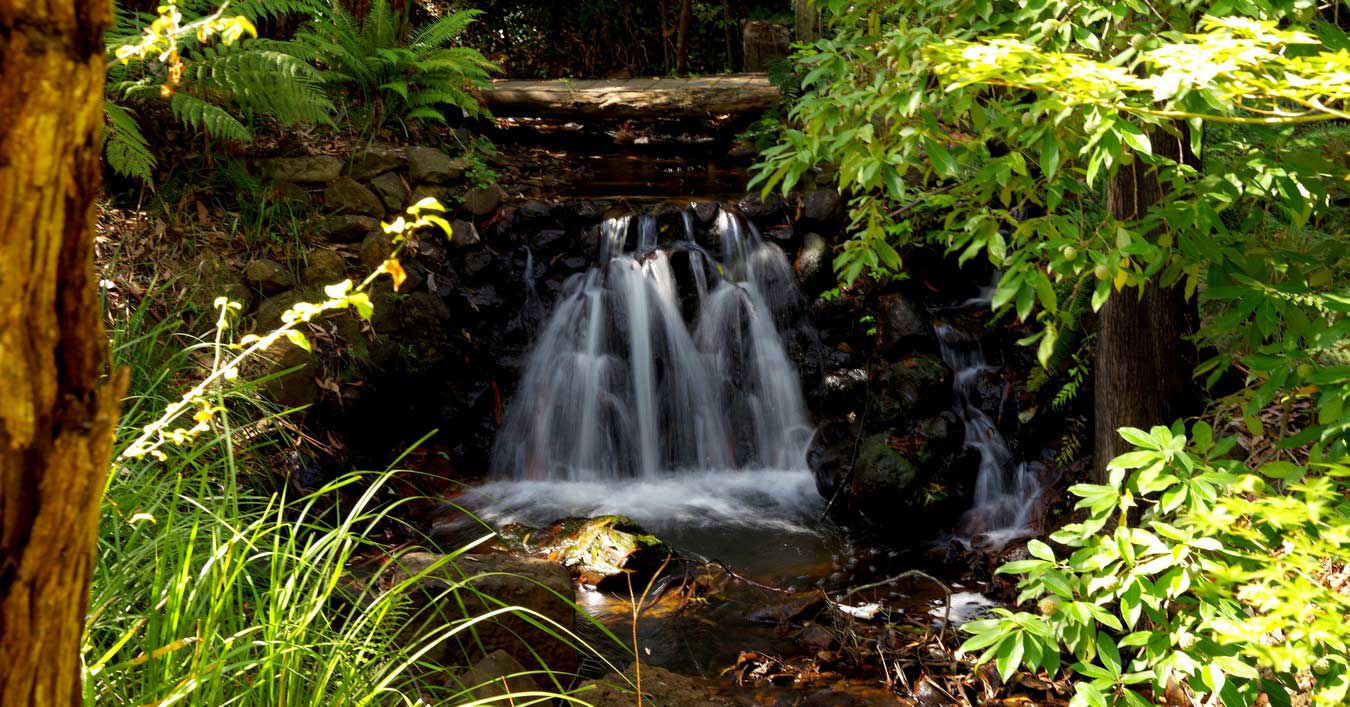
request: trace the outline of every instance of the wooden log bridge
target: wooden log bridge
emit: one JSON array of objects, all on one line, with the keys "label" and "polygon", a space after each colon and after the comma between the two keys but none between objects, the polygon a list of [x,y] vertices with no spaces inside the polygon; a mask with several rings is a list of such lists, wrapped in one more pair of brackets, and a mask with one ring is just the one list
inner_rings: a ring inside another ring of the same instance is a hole
[{"label": "wooden log bridge", "polygon": [[763,112],[778,103],[781,93],[769,80],[767,74],[747,73],[681,78],[666,77],[608,80],[498,80],[485,95],[486,104],[495,115],[520,117],[683,118],[718,114]]}]

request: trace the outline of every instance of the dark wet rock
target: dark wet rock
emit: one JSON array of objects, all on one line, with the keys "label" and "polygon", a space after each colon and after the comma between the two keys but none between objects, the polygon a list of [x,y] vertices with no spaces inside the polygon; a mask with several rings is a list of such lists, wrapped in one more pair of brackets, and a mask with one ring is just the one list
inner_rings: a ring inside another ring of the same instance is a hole
[{"label": "dark wet rock", "polygon": [[868,375],[866,370],[861,368],[847,368],[828,372],[824,375],[821,385],[822,405],[829,407],[844,405],[855,404],[865,396],[868,382]]},{"label": "dark wet rock", "polygon": [[550,205],[542,201],[532,199],[521,204],[518,211],[521,222],[536,222],[548,219],[551,214],[551,209]]},{"label": "dark wet rock", "polygon": [[[576,608],[572,598],[575,593],[566,571],[558,564],[544,560],[497,554],[464,555],[452,561],[441,555],[425,552],[413,552],[402,555],[385,568],[377,583],[412,581],[413,611],[399,640],[406,646],[421,645],[425,636],[446,633],[447,627],[504,605],[529,609],[569,630],[574,624]],[[544,667],[560,672],[573,672],[579,664],[575,649],[517,614],[509,612],[475,624],[473,631],[462,631],[435,644],[423,657],[429,663],[447,666],[462,664],[466,655],[472,660],[501,650],[525,666]]]},{"label": "dark wet rock", "polygon": [[923,309],[902,294],[892,293],[880,297],[877,304],[877,336],[878,350],[884,354],[916,351],[927,352],[937,350],[937,341],[932,325]]},{"label": "dark wet rock", "polygon": [[310,251],[306,257],[306,264],[303,274],[303,280],[306,286],[314,286],[321,287],[342,282],[348,278],[346,265],[342,256],[333,250],[320,248]]},{"label": "dark wet rock", "polygon": [[451,313],[448,307],[442,299],[426,291],[419,291],[411,294],[402,302],[398,306],[404,328],[411,331],[439,331],[451,318]]},{"label": "dark wet rock", "polygon": [[919,477],[918,469],[897,447],[900,441],[887,433],[879,433],[863,439],[859,446],[857,459],[854,464],[847,491],[851,500],[866,512],[893,512],[906,504],[906,496]]},{"label": "dark wet rock", "polygon": [[922,467],[945,467],[951,464],[962,449],[964,441],[964,426],[952,411],[945,411],[940,414],[916,424],[916,432],[923,441],[915,455],[914,461]]},{"label": "dark wet rock", "polygon": [[838,645],[837,637],[831,631],[817,624],[811,624],[802,629],[797,638],[798,643],[807,649],[816,652],[831,650]]},{"label": "dark wet rock", "polygon": [[693,205],[692,209],[697,221],[704,225],[712,224],[716,218],[721,208],[719,204],[715,202],[698,202]]},{"label": "dark wet rock", "polygon": [[755,220],[768,220],[781,215],[785,205],[783,198],[775,193],[772,193],[766,197],[756,194],[750,194],[741,199],[738,205],[739,210],[745,217]]},{"label": "dark wet rock", "polygon": [[494,257],[492,253],[481,251],[472,252],[465,256],[464,263],[464,269],[467,274],[471,276],[476,276],[481,274],[488,270],[494,263]]},{"label": "dark wet rock", "polygon": [[428,198],[433,198],[449,209],[455,202],[455,193],[450,187],[444,186],[424,184],[417,184],[413,189],[408,201],[411,203],[416,203]]},{"label": "dark wet rock", "polygon": [[534,234],[532,241],[532,245],[541,251],[546,252],[552,252],[557,249],[566,239],[566,231],[559,229],[543,229]]},{"label": "dark wet rock", "polygon": [[267,379],[263,384],[263,388],[276,403],[288,408],[310,405],[317,401],[320,391],[315,378],[319,369],[317,360],[313,354],[283,339],[272,346],[268,353],[272,360],[266,371]]},{"label": "dark wet rock", "polygon": [[[708,680],[702,678],[686,677],[653,665],[642,665],[641,670],[642,685],[644,696],[643,703],[657,707],[732,707],[735,703],[728,699],[717,695]],[[633,685],[636,681],[635,668],[631,665],[623,676],[613,674],[584,684],[581,689],[587,703],[595,707],[632,707],[636,702]]]},{"label": "dark wet rock", "polygon": [[[459,691],[454,702],[460,704],[477,700],[503,704],[511,704],[514,696],[540,691],[540,687],[519,660],[503,650],[497,650],[483,658],[467,669],[451,676],[449,686]],[[530,701],[529,697],[514,697],[522,702]]]},{"label": "dark wet rock", "polygon": [[919,418],[937,414],[950,408],[951,371],[939,356],[927,354],[919,354],[904,358],[877,372],[872,394],[869,423],[887,427],[894,427],[909,423]]},{"label": "dark wet rock", "polygon": [[391,171],[401,167],[406,157],[405,151],[392,146],[375,145],[358,150],[353,153],[348,175],[359,180],[366,180]]},{"label": "dark wet rock", "polygon": [[492,186],[469,189],[463,196],[463,205],[468,212],[476,216],[485,216],[497,210],[505,194],[500,187],[493,185]]},{"label": "dark wet rock", "polygon": [[802,197],[801,208],[801,218],[816,225],[833,224],[843,216],[843,203],[840,194],[835,189],[817,189],[808,192]]},{"label": "dark wet rock", "polygon": [[326,155],[317,155],[313,156],[287,157],[264,160],[261,164],[261,170],[264,176],[273,180],[306,184],[324,184],[336,180],[341,176],[343,164],[339,158]]},{"label": "dark wet rock", "polygon": [[359,250],[360,260],[364,268],[370,271],[377,269],[392,253],[395,247],[393,234],[386,233],[382,230],[377,230],[367,235],[360,245]]},{"label": "dark wet rock", "polygon": [[762,603],[747,614],[746,619],[754,623],[773,625],[781,625],[809,620],[817,615],[825,606],[824,599],[819,592],[803,592],[790,595],[777,594],[767,598]]},{"label": "dark wet rock", "polygon": [[270,296],[294,287],[296,283],[294,276],[288,269],[275,261],[263,259],[256,259],[249,262],[246,266],[243,273],[243,279],[246,284],[259,290],[262,294]]},{"label": "dark wet rock", "polygon": [[330,185],[324,192],[324,198],[327,208],[334,211],[372,216],[382,216],[385,212],[385,207],[378,197],[368,188],[350,177],[343,177]]},{"label": "dark wet rock", "polygon": [[830,247],[823,237],[813,232],[806,235],[794,263],[794,268],[801,286],[807,291],[813,293],[818,292],[828,287],[829,275],[831,274]]},{"label": "dark wet rock", "polygon": [[339,243],[353,243],[362,240],[367,234],[380,228],[380,223],[376,218],[360,215],[338,215],[326,219],[319,227],[319,235],[329,241]]},{"label": "dark wet rock", "polygon": [[383,203],[387,211],[391,213],[402,211],[407,203],[411,192],[401,177],[397,173],[388,172],[370,180],[370,187]]},{"label": "dark wet rock", "polygon": [[475,246],[481,244],[482,238],[477,228],[472,222],[461,219],[457,219],[452,222],[452,230],[451,243],[454,248],[465,248]]},{"label": "dark wet rock", "polygon": [[771,242],[777,243],[781,247],[787,248],[793,243],[796,233],[794,228],[790,225],[783,224],[770,227],[763,232],[763,237]]},{"label": "dark wet rock", "polygon": [[459,181],[471,165],[467,160],[454,159],[439,149],[427,147],[411,147],[408,151],[409,180],[416,184],[449,184]]},{"label": "dark wet rock", "polygon": [[608,591],[626,591],[630,580],[634,588],[644,587],[671,554],[670,548],[658,538],[647,533],[635,522],[623,516],[603,516],[595,518],[570,518],[561,520],[542,530],[518,525],[509,526],[501,530],[503,541],[512,550],[561,562],[579,583]]}]

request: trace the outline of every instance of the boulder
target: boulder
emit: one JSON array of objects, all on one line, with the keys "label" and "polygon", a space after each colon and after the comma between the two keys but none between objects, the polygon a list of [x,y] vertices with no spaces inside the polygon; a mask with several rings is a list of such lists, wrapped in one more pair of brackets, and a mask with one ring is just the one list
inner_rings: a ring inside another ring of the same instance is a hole
[{"label": "boulder", "polygon": [[363,267],[368,271],[372,271],[378,268],[392,253],[395,247],[393,234],[385,233],[382,229],[368,234],[359,246],[359,256]]},{"label": "boulder", "polygon": [[569,570],[576,581],[603,590],[627,593],[629,578],[635,590],[640,591],[672,553],[669,547],[658,538],[647,533],[635,522],[624,516],[611,515],[592,518],[571,518],[560,520],[543,530],[519,525],[508,526],[501,531],[502,539],[513,551],[522,552],[560,562]]},{"label": "boulder", "polygon": [[367,234],[380,229],[380,223],[376,218],[360,215],[337,215],[323,221],[319,228],[319,235],[329,241],[339,243],[353,243],[362,240]]},{"label": "boulder", "polygon": [[292,273],[286,268],[275,261],[264,259],[256,259],[249,262],[246,266],[243,273],[243,279],[246,284],[257,289],[263,294],[267,296],[273,295],[292,288],[296,285],[296,281]]},{"label": "boulder", "polygon": [[330,185],[324,192],[325,205],[331,210],[344,213],[351,213],[377,217],[385,214],[385,207],[378,197],[368,188],[350,177],[343,177]]},{"label": "boulder", "polygon": [[833,189],[816,189],[806,193],[802,198],[801,207],[801,218],[816,225],[822,225],[834,223],[843,216],[843,202],[839,192]]},{"label": "boulder", "polygon": [[692,208],[693,212],[698,222],[704,225],[712,224],[716,218],[721,208],[717,202],[696,202]]},{"label": "boulder", "polygon": [[264,176],[275,181],[309,184],[325,184],[335,181],[341,176],[343,164],[339,158],[327,155],[317,155],[313,156],[287,157],[264,160],[261,164],[261,170]]},{"label": "boulder", "polygon": [[267,378],[263,383],[263,388],[276,403],[288,408],[295,408],[313,404],[318,400],[320,389],[315,379],[319,366],[315,355],[283,339],[267,350],[270,361],[266,371]]},{"label": "boulder", "polygon": [[877,372],[871,400],[869,423],[886,428],[906,426],[918,419],[935,415],[950,409],[952,372],[940,357],[928,354],[919,354],[906,357]]},{"label": "boulder", "polygon": [[398,173],[388,172],[372,179],[369,184],[370,188],[380,198],[389,214],[403,211],[410,195],[410,190]]},{"label": "boulder", "polygon": [[496,185],[485,187],[479,187],[468,190],[463,196],[463,205],[468,212],[476,216],[486,216],[496,211],[505,195],[504,191]]},{"label": "boulder", "polygon": [[878,351],[884,355],[897,353],[920,352],[932,352],[937,350],[937,339],[932,325],[925,311],[902,294],[892,293],[879,297],[877,305],[877,339]]},{"label": "boulder", "polygon": [[[642,704],[658,707],[730,707],[736,703],[715,693],[712,684],[706,679],[683,676],[653,665],[642,665],[641,672],[643,697]],[[636,670],[635,665],[629,667],[622,676],[614,674],[584,684],[580,693],[592,707],[631,707],[638,702],[635,697]]]},{"label": "boulder", "polygon": [[413,147],[408,149],[409,180],[415,184],[449,184],[462,180],[464,173],[472,166],[468,160],[452,158],[442,150],[428,147]]},{"label": "boulder", "polygon": [[472,222],[462,219],[457,219],[452,222],[451,246],[455,248],[466,248],[478,245],[482,243],[482,238],[477,229]]},{"label": "boulder", "polygon": [[271,331],[282,324],[281,318],[282,314],[306,298],[299,290],[289,290],[267,298],[260,302],[254,315],[255,330],[261,332]]},{"label": "boulder", "polygon": [[845,491],[854,506],[865,514],[883,516],[895,513],[909,504],[913,486],[919,478],[919,470],[896,446],[902,441],[884,432],[866,437],[861,441],[848,483]]},{"label": "boulder", "polygon": [[742,215],[752,220],[769,220],[781,215],[785,203],[782,197],[775,193],[771,193],[766,198],[757,193],[746,196],[739,201],[737,206]]},{"label": "boulder", "polygon": [[324,248],[319,248],[309,252],[306,257],[306,266],[302,274],[302,278],[306,286],[317,289],[329,285],[339,283],[348,278],[347,269],[344,259],[336,251]]},{"label": "boulder", "polygon": [[794,262],[794,268],[801,286],[809,292],[823,291],[827,285],[831,272],[830,246],[823,237],[814,232],[807,234]]},{"label": "boulder", "polygon": [[[425,646],[428,641],[434,642],[423,658],[430,663],[447,666],[460,665],[502,651],[526,666],[565,673],[574,672],[579,664],[576,649],[535,624],[552,622],[569,631],[573,627],[577,608],[573,600],[574,589],[566,571],[558,564],[545,560],[497,554],[463,555],[451,561],[444,556],[426,552],[412,552],[400,556],[384,568],[379,583],[411,581],[413,606],[399,641],[406,646]],[[453,626],[501,607],[520,607],[536,614],[509,611],[474,624],[472,628],[447,635]]]},{"label": "boulder", "polygon": [[402,165],[406,156],[403,150],[395,147],[383,145],[373,145],[354,152],[348,172],[351,177],[358,180],[366,180],[396,169]]},{"label": "boulder", "polygon": [[[460,704],[478,700],[504,704],[513,704],[512,696],[539,691],[540,686],[515,657],[503,650],[496,650],[462,672],[452,675],[450,686],[459,691],[455,696],[455,703]],[[526,701],[530,698],[519,698]]]}]

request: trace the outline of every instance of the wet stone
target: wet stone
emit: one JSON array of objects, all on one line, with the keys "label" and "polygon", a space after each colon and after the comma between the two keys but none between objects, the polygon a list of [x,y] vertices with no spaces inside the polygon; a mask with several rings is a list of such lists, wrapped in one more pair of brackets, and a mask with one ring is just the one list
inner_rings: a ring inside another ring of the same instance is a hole
[{"label": "wet stone", "polygon": [[467,160],[453,159],[442,150],[428,147],[412,147],[408,151],[409,178],[413,183],[438,184],[442,185],[453,183],[461,179],[471,165]]},{"label": "wet stone", "polygon": [[382,216],[385,212],[385,208],[382,202],[371,190],[350,177],[343,177],[329,186],[324,193],[325,205],[332,210],[347,213],[351,213],[369,216]]},{"label": "wet stone", "polygon": [[404,152],[397,148],[389,146],[373,146],[357,151],[353,154],[349,174],[353,178],[360,180],[368,179],[396,169],[401,166],[405,158]]},{"label": "wet stone", "polygon": [[320,235],[330,241],[340,243],[352,243],[362,240],[366,235],[380,228],[380,222],[376,219],[368,216],[356,215],[338,215],[325,220],[319,228]]},{"label": "wet stone", "polygon": [[384,204],[387,211],[391,213],[402,211],[410,195],[410,190],[399,175],[391,172],[381,175],[371,180],[370,187]]},{"label": "wet stone", "polygon": [[318,155],[314,156],[287,157],[264,160],[261,165],[261,171],[265,177],[278,181],[306,184],[320,184],[332,182],[340,177],[343,165],[339,158],[327,155]]},{"label": "wet stone", "polygon": [[295,278],[289,270],[275,261],[263,259],[255,259],[247,264],[244,270],[243,277],[245,283],[257,289],[265,295],[272,295],[294,287],[296,283]]}]

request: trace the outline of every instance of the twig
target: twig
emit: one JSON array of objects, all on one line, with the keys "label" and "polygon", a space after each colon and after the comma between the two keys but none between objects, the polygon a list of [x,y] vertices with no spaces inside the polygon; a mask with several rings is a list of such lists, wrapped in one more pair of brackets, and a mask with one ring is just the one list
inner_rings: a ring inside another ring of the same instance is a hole
[{"label": "twig", "polygon": [[729,566],[719,560],[713,560],[704,564],[717,565],[732,578],[761,589],[782,594],[791,595],[798,593],[792,591],[761,583],[737,573]]},{"label": "twig", "polygon": [[881,587],[912,577],[925,579],[935,584],[945,593],[945,607],[942,632],[946,630],[950,623],[952,591],[944,582],[920,570],[909,570],[900,574],[887,579],[853,588],[839,596],[841,600],[860,592]]}]

